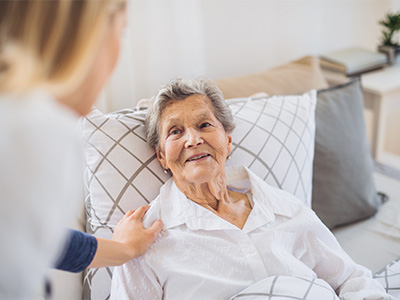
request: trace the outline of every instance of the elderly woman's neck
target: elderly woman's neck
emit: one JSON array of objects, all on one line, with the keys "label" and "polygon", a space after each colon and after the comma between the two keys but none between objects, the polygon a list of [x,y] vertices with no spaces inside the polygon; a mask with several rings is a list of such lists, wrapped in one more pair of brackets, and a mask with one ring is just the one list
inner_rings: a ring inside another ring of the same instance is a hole
[{"label": "elderly woman's neck", "polygon": [[218,211],[219,206],[221,201],[226,203],[230,201],[226,185],[225,176],[221,176],[204,183],[198,184],[181,184],[175,181],[178,188],[185,194],[187,198],[196,203],[207,208],[213,210]]},{"label": "elderly woman's neck", "polygon": [[215,214],[241,229],[243,228],[252,209],[249,199],[246,194],[228,190],[226,186],[225,174],[222,175],[207,182],[200,184],[192,184],[176,182],[180,180],[175,180],[175,183],[180,190],[192,201],[215,213]]}]

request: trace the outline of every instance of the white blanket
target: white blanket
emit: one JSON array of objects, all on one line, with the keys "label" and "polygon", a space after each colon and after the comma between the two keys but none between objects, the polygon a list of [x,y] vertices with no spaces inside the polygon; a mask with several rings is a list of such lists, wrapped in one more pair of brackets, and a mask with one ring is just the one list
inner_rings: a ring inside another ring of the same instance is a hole
[{"label": "white blanket", "polygon": [[272,276],[258,282],[232,297],[231,300],[242,300],[259,299],[280,300],[292,299],[305,300],[322,300],[320,299],[328,300],[333,299],[331,300],[339,299],[334,291],[329,284],[318,278],[314,279],[286,276]]}]

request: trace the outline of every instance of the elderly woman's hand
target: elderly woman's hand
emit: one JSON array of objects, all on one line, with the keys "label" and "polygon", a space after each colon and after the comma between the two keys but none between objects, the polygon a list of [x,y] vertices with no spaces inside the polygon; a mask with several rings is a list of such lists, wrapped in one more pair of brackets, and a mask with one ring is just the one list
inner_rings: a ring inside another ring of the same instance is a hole
[{"label": "elderly woman's hand", "polygon": [[119,222],[115,228],[112,240],[102,239],[98,238],[98,248],[95,256],[89,268],[96,268],[101,267],[121,265],[136,257],[140,256],[149,248],[163,228],[163,224],[161,220],[155,221],[150,228],[146,229],[142,224],[142,220],[149,207],[150,206],[143,206],[134,211],[128,211],[125,215]]}]

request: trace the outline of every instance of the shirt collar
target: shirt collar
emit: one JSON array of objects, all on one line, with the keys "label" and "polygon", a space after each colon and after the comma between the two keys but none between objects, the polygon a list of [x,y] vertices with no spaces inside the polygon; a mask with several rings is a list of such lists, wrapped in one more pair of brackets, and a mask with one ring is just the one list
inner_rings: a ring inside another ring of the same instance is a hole
[{"label": "shirt collar", "polygon": [[251,189],[253,196],[261,205],[264,209],[272,211],[273,214],[288,217],[293,217],[299,207],[303,205],[300,200],[293,195],[287,192],[272,186],[267,183],[247,168],[243,166],[239,167],[232,167],[233,171],[229,173],[232,174],[237,170],[237,172],[241,172],[248,177],[251,184]]},{"label": "shirt collar", "polygon": [[[254,206],[243,229],[245,231],[250,231],[275,220],[275,215],[280,215],[288,217],[292,217],[297,208],[293,203],[283,198],[282,191],[270,186],[245,167],[231,167],[226,169],[227,179],[227,185],[236,189],[246,191],[252,191]],[[219,217],[210,211],[187,198],[176,186],[171,177],[162,188],[159,196],[160,202],[160,216],[164,224],[164,229],[170,229],[185,224],[192,230],[215,230],[234,229],[239,230],[237,227]]]},{"label": "shirt collar", "polygon": [[232,229],[237,227],[220,218],[210,211],[187,198],[177,187],[172,178],[170,178],[164,186],[160,193],[160,199],[161,203],[160,212],[160,216],[164,224],[164,229],[168,229],[185,224],[192,230],[197,230],[201,229],[206,230],[213,230]]}]

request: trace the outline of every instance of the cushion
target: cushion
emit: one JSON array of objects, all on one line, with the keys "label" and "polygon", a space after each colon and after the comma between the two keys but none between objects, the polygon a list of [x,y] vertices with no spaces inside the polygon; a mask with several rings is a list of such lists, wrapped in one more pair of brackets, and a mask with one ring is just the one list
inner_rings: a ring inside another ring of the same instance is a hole
[{"label": "cushion", "polygon": [[387,293],[394,297],[396,299],[400,299],[400,259],[397,259],[389,264],[384,268],[380,271],[375,274],[374,277],[378,282],[380,282],[385,289]]},{"label": "cushion", "polygon": [[[99,237],[111,238],[114,227],[126,211],[148,203],[158,195],[160,187],[170,177],[164,173],[156,158],[154,151],[145,143],[144,122],[145,110],[129,109],[108,114],[103,114],[95,108],[82,121],[82,135],[85,142],[85,156],[87,164],[85,179],[87,190],[86,204],[87,218],[87,231]],[[299,96],[281,96],[228,100],[237,126],[233,134],[234,145],[231,159],[226,165],[245,165],[269,183],[295,194],[309,206],[311,201],[312,167],[314,148],[316,91]],[[109,296],[112,272],[111,268],[89,269],[84,276],[84,298],[105,299]]]},{"label": "cushion", "polygon": [[315,91],[301,95],[295,96],[281,96],[250,98],[246,101],[239,99],[227,100],[234,117],[236,128],[232,134],[233,142],[232,158],[227,162],[227,166],[236,165],[245,165],[256,174],[269,184],[287,191],[294,195],[311,207],[312,189],[312,167],[314,154],[315,114]]},{"label": "cushion", "polygon": [[[170,177],[165,175],[155,156],[154,152],[147,144],[145,139],[144,122],[145,112],[134,109],[128,109],[105,115],[94,108],[82,121],[81,125],[86,165],[85,178],[86,195],[85,200],[87,220],[86,231],[98,237],[111,238],[113,229],[126,211],[146,205],[158,195],[160,187]],[[88,269],[84,276],[83,299],[108,299],[111,285],[112,268]]]},{"label": "cushion", "polygon": [[330,300],[339,300],[335,292],[327,282],[319,278],[312,278],[283,275],[274,275],[260,280],[249,287],[230,298],[229,300],[253,300],[257,299],[280,300],[298,299],[317,300],[327,299]]},{"label": "cushion", "polygon": [[259,73],[250,74],[246,76],[234,77],[216,80],[218,86],[224,94],[225,99],[241,97],[247,97],[259,92],[265,92],[271,95],[275,95],[302,94],[313,89],[326,89],[328,85],[320,68],[319,62],[318,58],[309,56],[293,62]]},{"label": "cushion", "polygon": [[324,223],[331,228],[361,220],[375,214],[381,203],[377,195],[373,178],[373,163],[370,152],[370,148],[366,132],[363,110],[363,96],[359,80],[356,79],[346,84],[332,88],[319,91],[316,110],[316,127],[313,187],[312,207]]}]

